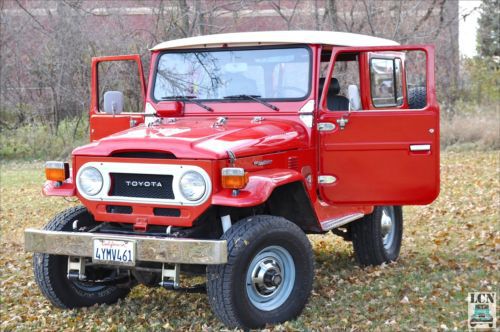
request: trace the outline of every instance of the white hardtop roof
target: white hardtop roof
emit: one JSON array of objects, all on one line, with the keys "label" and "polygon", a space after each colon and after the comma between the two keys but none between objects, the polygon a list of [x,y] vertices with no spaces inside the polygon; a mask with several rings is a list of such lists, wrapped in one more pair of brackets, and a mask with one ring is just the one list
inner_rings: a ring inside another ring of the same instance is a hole
[{"label": "white hardtop roof", "polygon": [[267,31],[218,34],[192,37],[167,41],[159,44],[151,49],[153,51],[167,49],[205,48],[222,47],[225,43],[228,46],[243,46],[266,45],[293,44],[319,44],[354,47],[359,46],[390,46],[399,45],[397,42],[387,39],[358,34],[344,32],[322,31],[314,31],[298,30],[296,31]]}]

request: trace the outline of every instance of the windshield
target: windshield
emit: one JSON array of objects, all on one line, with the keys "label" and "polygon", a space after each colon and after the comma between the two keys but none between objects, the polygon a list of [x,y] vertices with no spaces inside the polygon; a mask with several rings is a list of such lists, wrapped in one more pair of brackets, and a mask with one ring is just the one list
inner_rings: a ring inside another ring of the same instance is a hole
[{"label": "windshield", "polygon": [[310,53],[308,48],[302,47],[295,47],[291,48],[277,48],[245,50],[188,51],[182,52],[163,53],[159,58],[153,93],[153,99],[160,100],[184,96],[190,98],[214,100],[243,95],[249,95],[265,99],[303,99],[309,94],[310,68]]}]

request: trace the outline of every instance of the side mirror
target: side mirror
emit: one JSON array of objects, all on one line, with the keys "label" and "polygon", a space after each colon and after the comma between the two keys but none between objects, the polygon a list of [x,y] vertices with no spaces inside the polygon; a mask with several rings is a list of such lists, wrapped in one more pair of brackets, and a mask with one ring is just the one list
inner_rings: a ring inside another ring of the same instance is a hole
[{"label": "side mirror", "polygon": [[357,111],[361,109],[361,101],[359,91],[357,85],[349,85],[348,88],[349,109],[351,111]]},{"label": "side mirror", "polygon": [[108,91],[104,93],[104,109],[105,113],[109,114],[113,114],[113,115],[122,113],[123,111],[124,100],[124,96],[122,92],[120,91]]}]

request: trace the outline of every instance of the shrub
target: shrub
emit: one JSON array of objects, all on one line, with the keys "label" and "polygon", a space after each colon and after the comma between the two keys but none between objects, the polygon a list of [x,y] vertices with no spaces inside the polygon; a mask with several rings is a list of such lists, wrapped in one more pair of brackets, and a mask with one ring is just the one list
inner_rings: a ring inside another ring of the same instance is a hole
[{"label": "shrub", "polygon": [[472,107],[469,105],[463,105],[464,110],[452,117],[447,119],[442,119],[441,126],[441,145],[443,150],[487,150],[500,149],[500,118],[498,110],[498,106],[494,105],[490,106],[480,106]]},{"label": "shrub", "polygon": [[44,160],[51,159],[63,159],[68,158],[74,148],[81,145],[88,143],[88,121],[74,118],[62,120],[55,132],[48,125],[35,123],[24,125],[15,129],[3,129],[0,134],[0,158],[3,160],[20,159],[40,159]]}]

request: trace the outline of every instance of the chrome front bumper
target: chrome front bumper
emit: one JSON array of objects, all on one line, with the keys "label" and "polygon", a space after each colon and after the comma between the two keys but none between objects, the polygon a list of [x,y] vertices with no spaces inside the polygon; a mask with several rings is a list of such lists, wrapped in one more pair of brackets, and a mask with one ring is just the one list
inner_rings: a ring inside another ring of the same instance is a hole
[{"label": "chrome front bumper", "polygon": [[92,257],[94,239],[121,240],[136,241],[136,261],[189,264],[205,264],[209,265],[218,264],[225,264],[227,261],[227,242],[224,240],[207,240],[159,237],[135,235],[134,236],[96,233],[79,233],[71,232],[51,231],[35,229],[25,229],[25,250],[29,252],[35,252],[59,255],[82,257]]}]

